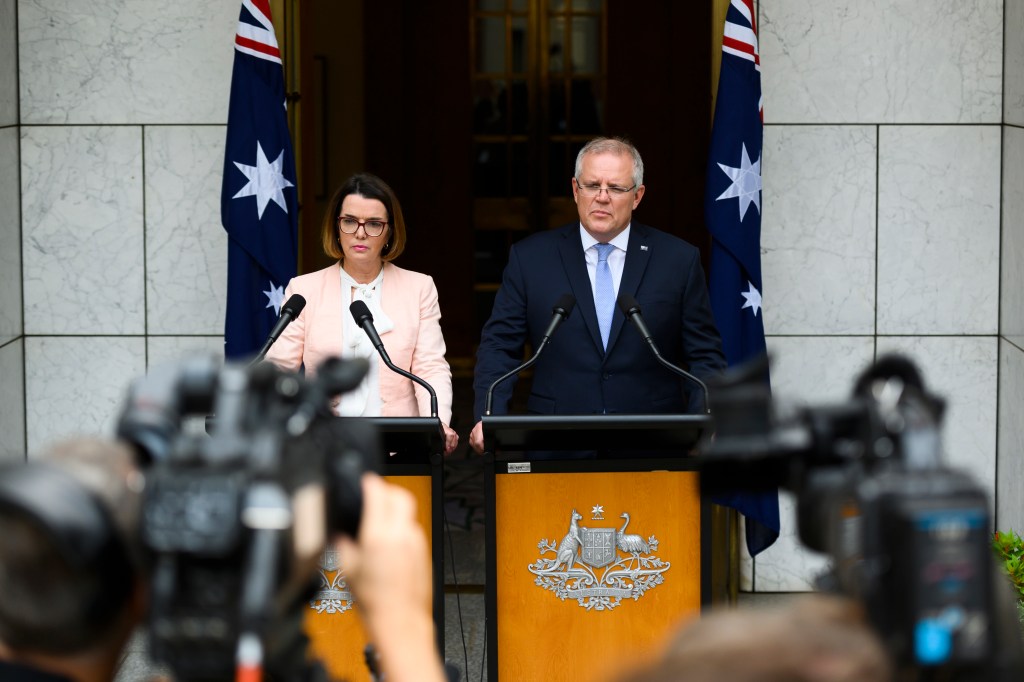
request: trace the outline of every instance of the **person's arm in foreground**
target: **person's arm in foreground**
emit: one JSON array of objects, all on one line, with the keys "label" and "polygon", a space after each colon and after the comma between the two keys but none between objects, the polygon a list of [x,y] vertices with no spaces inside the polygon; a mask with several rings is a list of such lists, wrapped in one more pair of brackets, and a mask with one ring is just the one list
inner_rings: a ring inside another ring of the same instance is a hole
[{"label": "person's arm in foreground", "polygon": [[342,536],[337,543],[345,569],[346,579],[353,591],[371,642],[378,653],[382,671],[390,682],[444,682],[446,678],[436,646],[435,627],[432,616],[432,598],[430,562],[426,536],[416,520],[416,501],[408,491],[388,483],[374,473],[363,476],[363,512],[358,541]]}]

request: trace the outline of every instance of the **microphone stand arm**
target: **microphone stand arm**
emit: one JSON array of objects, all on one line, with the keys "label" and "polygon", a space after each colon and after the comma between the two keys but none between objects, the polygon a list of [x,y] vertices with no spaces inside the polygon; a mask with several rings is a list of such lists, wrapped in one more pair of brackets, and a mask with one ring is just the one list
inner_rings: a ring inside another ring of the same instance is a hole
[{"label": "microphone stand arm", "polygon": [[672,364],[669,360],[665,359],[654,343],[654,339],[647,337],[645,340],[656,360],[666,369],[671,371],[683,378],[693,382],[699,386],[705,397],[705,413],[711,415],[711,403],[708,397],[708,384],[701,381],[685,370]]},{"label": "microphone stand arm", "polygon": [[[391,370],[403,376],[420,385],[426,389],[430,398],[430,405],[431,417],[438,417],[438,403],[436,393],[433,389],[426,381],[415,375],[399,367],[392,362],[384,346],[382,341],[375,344],[376,349],[384,362]],[[372,334],[368,331],[367,333],[370,338],[379,340],[379,336]],[[363,326],[365,331],[367,324],[372,325],[372,321],[366,321]]]},{"label": "microphone stand arm", "polygon": [[550,335],[543,338],[536,351],[530,359],[525,363],[511,370],[494,381],[489,388],[486,394],[484,416],[491,416],[492,412],[493,393],[497,385],[514,375],[530,367],[536,362],[549,339]]},{"label": "microphone stand arm", "polygon": [[270,338],[265,341],[263,346],[259,352],[255,357],[250,363],[250,366],[254,365],[264,360],[266,355],[269,351],[272,346],[277,340],[274,338]]}]

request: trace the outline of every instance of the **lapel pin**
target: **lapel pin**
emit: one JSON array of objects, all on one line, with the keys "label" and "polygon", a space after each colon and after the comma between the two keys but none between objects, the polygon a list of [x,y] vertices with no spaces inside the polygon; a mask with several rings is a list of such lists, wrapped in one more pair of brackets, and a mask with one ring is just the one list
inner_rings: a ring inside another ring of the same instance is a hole
[{"label": "lapel pin", "polygon": [[643,251],[648,251],[648,246],[646,245],[641,245],[640,248]]}]

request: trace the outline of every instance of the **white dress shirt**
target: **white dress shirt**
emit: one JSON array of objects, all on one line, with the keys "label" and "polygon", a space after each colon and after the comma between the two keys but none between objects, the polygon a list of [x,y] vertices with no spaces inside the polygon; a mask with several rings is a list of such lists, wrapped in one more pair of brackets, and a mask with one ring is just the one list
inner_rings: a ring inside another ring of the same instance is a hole
[{"label": "white dress shirt", "polygon": [[375,327],[380,335],[395,328],[393,321],[384,314],[380,303],[383,281],[383,269],[373,281],[367,284],[359,284],[341,267],[340,272],[342,295],[343,344],[341,357],[345,359],[354,358],[364,358],[369,360],[369,371],[357,388],[341,394],[335,413],[339,416],[380,416],[382,407],[379,378],[379,364],[376,360],[377,352],[363,329],[357,325],[348,307],[356,300],[364,300],[373,317]]},{"label": "white dress shirt", "polygon": [[[615,294],[617,298],[623,271],[631,224],[627,226],[621,233],[609,242],[615,247],[609,254],[608,261],[609,268],[612,276]],[[600,243],[580,224],[580,230],[581,240],[591,285],[592,295],[596,296],[595,287],[598,258],[598,252],[594,245]]]}]

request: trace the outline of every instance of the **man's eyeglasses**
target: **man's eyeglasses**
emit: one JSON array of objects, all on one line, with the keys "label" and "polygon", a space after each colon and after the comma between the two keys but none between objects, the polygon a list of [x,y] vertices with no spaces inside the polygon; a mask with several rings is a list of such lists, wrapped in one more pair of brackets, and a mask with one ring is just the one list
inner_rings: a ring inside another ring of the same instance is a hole
[{"label": "man's eyeglasses", "polygon": [[577,179],[576,181],[578,189],[584,196],[593,197],[599,195],[602,191],[606,191],[610,197],[615,197],[622,196],[632,191],[636,188],[635,184],[629,187],[611,186],[603,187],[597,184],[583,184]]},{"label": "man's eyeglasses", "polygon": [[380,236],[388,224],[386,221],[374,220],[361,221],[353,217],[346,216],[342,216],[338,218],[338,227],[343,233],[350,234],[355,234],[360,226],[362,226],[367,236],[374,237]]}]

